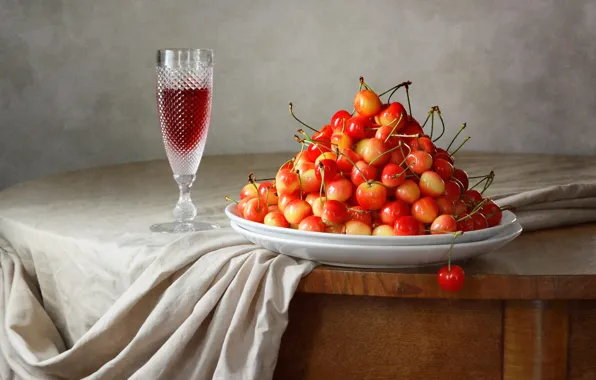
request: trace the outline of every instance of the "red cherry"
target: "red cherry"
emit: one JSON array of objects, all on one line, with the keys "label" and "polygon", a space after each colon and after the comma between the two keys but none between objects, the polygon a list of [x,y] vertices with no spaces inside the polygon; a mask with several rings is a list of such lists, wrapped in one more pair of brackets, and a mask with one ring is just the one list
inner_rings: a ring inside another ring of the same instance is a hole
[{"label": "red cherry", "polygon": [[[474,229],[474,223],[471,217],[467,217],[468,215],[466,212],[463,213],[458,216],[461,220],[457,222],[457,229],[461,231],[466,232],[473,231]],[[464,218],[466,216],[465,220],[460,218]]]},{"label": "red cherry", "polygon": [[451,215],[455,214],[455,207],[454,202],[448,199],[445,196],[441,196],[436,199],[437,205],[439,209],[439,214],[447,214]]},{"label": "red cherry", "polygon": [[439,285],[443,290],[451,292],[457,292],[463,287],[465,276],[463,269],[460,266],[454,265],[449,266],[445,266],[440,269],[438,273],[438,281]]},{"label": "red cherry", "polygon": [[268,208],[266,204],[263,199],[260,199],[255,197],[247,202],[243,212],[245,220],[246,219],[254,222],[263,223],[265,216],[269,213]]},{"label": "red cherry", "polygon": [[336,112],[333,116],[331,120],[331,126],[333,129],[333,131],[337,131],[337,130],[341,131],[344,126],[344,122],[347,122],[351,117],[350,113],[345,110],[341,110]]},{"label": "red cherry", "polygon": [[482,214],[485,216],[489,227],[493,227],[498,225],[501,221],[502,217],[502,212],[499,206],[495,204],[492,200],[488,200],[483,206],[481,210]]},{"label": "red cherry", "polygon": [[445,152],[437,152],[433,157],[434,161],[435,160],[441,159],[446,161],[452,165],[454,164],[454,160],[452,156],[449,154]]},{"label": "red cherry", "polygon": [[385,165],[381,173],[381,181],[386,187],[395,188],[405,182],[406,176],[405,170],[400,166],[394,163],[389,162]]},{"label": "red cherry", "polygon": [[[378,123],[383,126],[389,126],[393,129],[395,127],[395,131],[397,132],[407,124],[407,115],[406,111],[404,107],[400,102],[394,102],[389,105],[380,111],[378,117]],[[399,120],[399,124],[396,126]]]},{"label": "red cherry", "polygon": [[368,210],[379,210],[386,203],[387,197],[387,189],[382,184],[377,182],[373,182],[369,183],[367,182],[359,185],[356,191],[356,198],[359,204],[363,209]]},{"label": "red cherry", "polygon": [[432,223],[438,215],[438,206],[435,200],[431,197],[424,197],[413,203],[411,210],[411,214],[420,222],[425,224]]},{"label": "red cherry", "polygon": [[369,181],[374,181],[377,179],[378,171],[376,167],[372,166],[367,163],[363,161],[357,161],[350,174],[350,178],[352,182],[355,186],[359,186],[362,183]]},{"label": "red cherry", "polygon": [[295,199],[300,199],[300,193],[298,190],[297,192],[289,194],[282,194],[279,196],[278,207],[281,212],[283,212],[285,208],[286,205],[291,201]]},{"label": "red cherry", "polygon": [[287,194],[291,194],[299,190],[300,186],[300,180],[298,174],[295,172],[287,169],[283,169],[277,172],[276,179],[275,179],[277,190],[279,195]]},{"label": "red cherry", "polygon": [[377,167],[381,167],[385,165],[389,160],[390,156],[388,154],[384,154],[388,149],[383,141],[376,138],[370,138],[363,143],[361,147],[361,155],[364,161],[372,165]]},{"label": "red cherry", "polygon": [[408,122],[400,131],[399,133],[403,135],[415,135],[419,134],[422,135],[423,131],[419,123],[415,120],[409,116],[408,117],[409,121]]},{"label": "red cherry", "polygon": [[455,209],[455,215],[460,218],[467,214],[467,208],[466,203],[461,200],[459,200],[454,203]]},{"label": "red cherry", "polygon": [[350,148],[353,144],[353,140],[347,133],[340,131],[335,131],[331,137],[330,142],[333,147],[335,147],[341,151],[345,149]]},{"label": "red cherry", "polygon": [[454,172],[454,177],[459,180],[463,187],[463,191],[464,191],[468,190],[469,184],[469,179],[467,174],[464,170],[457,168],[456,168]]},{"label": "red cherry", "polygon": [[325,232],[327,226],[323,222],[321,217],[316,216],[312,215],[303,219],[299,224],[298,229],[303,231],[320,232]]},{"label": "red cherry", "polygon": [[432,156],[428,153],[424,151],[413,151],[409,154],[408,154],[406,158],[406,162],[408,166],[413,172],[417,174],[421,174],[426,171],[430,170],[432,167]]},{"label": "red cherry", "polygon": [[361,160],[361,157],[351,149],[347,148],[341,151],[342,154],[338,157],[337,164],[338,168],[342,173],[346,174],[350,174],[353,168],[354,164]]},{"label": "red cherry", "polygon": [[447,180],[449,181],[445,181],[445,188],[442,195],[453,202],[457,202],[460,198],[462,193],[462,189],[460,184],[457,182],[453,180]]},{"label": "red cherry", "polygon": [[354,99],[354,107],[357,113],[362,116],[369,118],[377,114],[381,109],[382,104],[378,95],[374,92],[370,90],[360,90],[356,95]]},{"label": "red cherry", "polygon": [[404,153],[405,153],[407,149],[401,149],[399,148],[394,150],[389,153],[390,157],[389,163],[390,162],[399,165],[401,165],[405,163],[405,158]]},{"label": "red cherry", "polygon": [[462,198],[469,208],[470,207],[469,202],[471,202],[473,206],[474,205],[475,205],[482,201],[482,194],[476,190],[468,190],[463,193]]},{"label": "red cherry", "polygon": [[329,138],[331,137],[334,131],[333,132],[333,128],[331,125],[327,124],[320,129],[319,133],[323,136],[325,136]]},{"label": "red cherry", "polygon": [[455,219],[452,215],[443,214],[437,217],[432,223],[430,229],[432,234],[443,234],[457,231],[457,223]]},{"label": "red cherry", "polygon": [[480,230],[488,228],[488,224],[487,220],[483,214],[479,212],[475,212],[471,217],[472,220],[474,225],[474,230]]},{"label": "red cherry", "polygon": [[237,205],[237,211],[240,216],[244,217],[244,212],[246,205],[247,202],[256,197],[254,196],[249,196],[240,200]]},{"label": "red cherry", "polygon": [[289,228],[289,224],[283,215],[283,213],[279,211],[269,211],[267,215],[265,216],[264,221],[263,223],[266,225],[280,227],[285,228]]},{"label": "red cherry", "polygon": [[433,155],[436,153],[436,148],[434,144],[430,138],[428,137],[421,137],[419,138],[414,138],[410,140],[410,147],[413,151],[417,150],[421,150]]},{"label": "red cherry", "polygon": [[265,199],[267,205],[277,205],[278,201],[278,197],[277,190],[275,186],[272,182],[263,182],[258,186],[259,195]]},{"label": "red cherry", "polygon": [[393,127],[389,126],[390,125],[386,125],[380,127],[376,129],[375,135],[374,137],[384,142],[388,150],[399,146],[400,138],[396,136],[389,136],[393,131]]},{"label": "red cherry", "polygon": [[445,181],[449,180],[453,177],[455,170],[452,164],[446,160],[442,158],[437,158],[438,155],[435,155],[433,159],[433,164],[432,169],[439,174]]},{"label": "red cherry", "polygon": [[360,206],[354,206],[349,209],[348,208],[349,219],[352,220],[358,220],[370,225],[372,224],[372,215],[370,211],[366,210],[365,210]]},{"label": "red cherry", "polygon": [[336,200],[328,200],[324,205],[321,217],[324,223],[329,224],[342,224],[346,222],[349,218],[348,210],[344,204]]},{"label": "red cherry", "polygon": [[360,140],[366,137],[366,129],[372,126],[369,118],[361,116],[356,116],[351,118],[347,122],[345,132],[347,135],[356,140]]},{"label": "red cherry", "polygon": [[332,152],[330,141],[330,139],[322,137],[314,143],[309,145],[306,153],[307,157],[310,161],[314,161],[322,154],[326,152]]},{"label": "red cherry", "polygon": [[350,199],[354,190],[354,186],[350,180],[344,177],[340,177],[340,178],[332,181],[327,184],[326,189],[326,194],[327,200],[336,200],[341,202],[345,202]]},{"label": "red cherry", "polygon": [[315,168],[315,175],[318,180],[323,180],[323,176],[326,183],[334,179],[337,173],[338,173],[338,169],[336,161],[329,159],[322,159],[319,163]]},{"label": "red cherry", "polygon": [[421,226],[419,222],[412,216],[400,216],[396,221],[394,225],[394,234],[397,236],[415,236],[421,234]]},{"label": "red cherry", "polygon": [[381,208],[380,213],[380,218],[383,224],[394,225],[398,218],[402,216],[410,215],[410,209],[408,204],[403,201],[399,200],[395,200],[387,203]]}]

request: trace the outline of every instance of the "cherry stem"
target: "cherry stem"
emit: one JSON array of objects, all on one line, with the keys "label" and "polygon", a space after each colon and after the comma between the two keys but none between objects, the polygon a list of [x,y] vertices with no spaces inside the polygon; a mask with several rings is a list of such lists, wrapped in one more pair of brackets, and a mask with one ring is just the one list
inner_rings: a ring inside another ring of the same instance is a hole
[{"label": "cherry stem", "polygon": [[320,192],[319,193],[321,199],[323,192],[324,189],[326,195],[325,177],[325,173],[324,166],[320,161],[319,164],[319,168],[321,173],[322,179],[322,180],[320,188]]},{"label": "cherry stem", "polygon": [[[300,153],[297,160],[294,160],[294,161],[293,165],[292,170],[295,170],[298,162],[300,160],[304,150],[304,146],[305,146],[304,142],[301,143],[301,148]],[[297,137],[296,135],[295,137]]]},{"label": "cherry stem", "polygon": [[346,155],[338,150],[337,153],[342,156],[344,156],[351,164],[352,162],[353,167],[358,171],[366,183],[368,180],[362,172],[352,160]]},{"label": "cherry stem", "polygon": [[492,171],[491,170],[490,176],[485,184],[483,189],[480,193],[482,194],[491,186],[493,182],[495,177],[495,173]]},{"label": "cherry stem", "polygon": [[391,93],[387,101],[387,103],[389,103],[392,96],[398,89],[407,85],[408,86],[412,84],[412,82],[410,81],[405,81],[391,88],[380,94],[379,93],[379,97],[380,97],[390,92],[392,92]]},{"label": "cherry stem", "polygon": [[409,115],[412,116],[411,104],[410,100],[409,91],[409,84],[406,84],[405,87],[406,94],[408,105]]},{"label": "cherry stem", "polygon": [[[402,157],[404,157],[402,161],[399,165],[400,167],[405,163],[407,162],[407,155],[404,155],[403,146],[405,144],[401,144],[400,142],[399,148],[400,146],[400,151],[402,155]],[[408,156],[411,152],[411,148],[406,144],[405,146],[407,147],[409,151],[408,152]],[[416,176],[417,178],[419,177],[417,176]]]},{"label": "cherry stem", "polygon": [[228,196],[225,196],[225,200],[229,202],[232,202],[238,204],[239,202],[233,199]]},{"label": "cherry stem", "polygon": [[290,101],[289,106],[289,111],[292,117],[296,120],[301,124],[306,127],[315,132],[320,132],[306,124],[296,117],[294,113],[293,112],[293,105]]},{"label": "cherry stem", "polygon": [[456,222],[458,222],[462,221],[471,217],[480,210],[480,209],[484,204],[487,201],[483,199],[482,201],[477,204],[469,214],[461,218],[456,220]]},{"label": "cherry stem", "polygon": [[364,80],[364,79],[361,75],[359,78],[361,89],[363,85],[365,88],[366,89],[370,91],[375,92]]},{"label": "cherry stem", "polygon": [[297,171],[296,170],[297,177],[298,175],[300,190],[300,199],[303,199],[303,193],[302,184],[302,180],[299,172]]},{"label": "cherry stem", "polygon": [[392,134],[391,136],[395,137],[406,138],[419,138],[423,136],[420,134],[413,134],[409,135],[401,134]]},{"label": "cherry stem", "polygon": [[452,156],[456,154],[463,146],[471,137],[472,136],[468,136],[460,145],[456,150],[449,154]]},{"label": "cherry stem", "polygon": [[448,146],[446,150],[447,152],[451,146],[457,138],[462,131],[466,128],[466,123],[463,123],[459,130]]},{"label": "cherry stem", "polygon": [[448,270],[450,273],[451,269],[451,253],[457,237],[463,234],[463,232],[462,231],[458,231],[454,233],[453,234],[453,238],[447,254],[448,264]]},{"label": "cherry stem", "polygon": [[483,182],[492,177],[494,177],[495,174],[494,171],[491,171],[490,173],[481,177],[482,179],[479,181],[473,186],[469,188],[471,190],[478,186],[479,185]]},{"label": "cherry stem", "polygon": [[377,156],[372,160],[369,163],[369,165],[371,165],[378,159],[382,156],[395,150],[401,147],[402,142],[400,141],[399,140],[399,144],[396,146],[382,153]]},{"label": "cherry stem", "polygon": [[434,112],[434,107],[431,107],[424,122],[421,127],[422,128],[424,128],[431,116]]},{"label": "cherry stem", "polygon": [[[384,142],[386,143],[397,128],[397,127],[400,123],[403,117],[403,114],[401,114],[399,119],[395,124],[389,135],[387,137]],[[394,119],[389,125],[394,121],[397,119]]]},{"label": "cherry stem", "polygon": [[431,117],[431,126],[430,139],[432,140],[433,135],[434,131],[434,118],[435,120],[434,116],[435,114],[434,109],[433,107],[433,111]]},{"label": "cherry stem", "polygon": [[446,130],[444,121],[439,107],[435,105],[436,111],[441,122],[442,127],[442,131],[440,135],[435,139],[434,138],[433,142],[437,141],[444,135],[445,131]]}]

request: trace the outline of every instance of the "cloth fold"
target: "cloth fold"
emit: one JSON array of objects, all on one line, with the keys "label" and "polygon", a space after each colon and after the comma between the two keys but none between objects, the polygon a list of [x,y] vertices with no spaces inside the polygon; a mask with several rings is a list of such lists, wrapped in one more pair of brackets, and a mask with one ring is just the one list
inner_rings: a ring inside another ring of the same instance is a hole
[{"label": "cloth fold", "polygon": [[592,222],[596,222],[596,181],[587,181],[547,187],[513,194],[506,194],[493,197],[495,203],[502,207],[509,206],[513,208],[516,215],[525,232],[557,227],[561,227]]},{"label": "cloth fold", "polygon": [[67,348],[59,332],[43,308],[40,296],[30,282],[19,258],[7,242],[0,242],[0,337],[0,375],[3,380],[78,379],[272,379],[282,335],[287,325],[287,314],[289,303],[301,278],[312,270],[316,264],[273,253],[249,243],[230,228],[182,236],[163,248],[156,258],[107,312],[71,348]]}]

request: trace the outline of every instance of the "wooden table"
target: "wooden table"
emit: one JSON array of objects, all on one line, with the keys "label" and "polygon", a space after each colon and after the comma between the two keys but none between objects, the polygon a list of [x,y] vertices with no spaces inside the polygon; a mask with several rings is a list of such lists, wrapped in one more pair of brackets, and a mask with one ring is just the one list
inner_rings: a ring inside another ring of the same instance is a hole
[{"label": "wooden table", "polygon": [[[578,226],[525,233],[503,249],[462,264],[467,274],[465,286],[460,293],[454,294],[440,290],[436,282],[436,267],[402,270],[354,270],[323,266],[316,269],[302,281],[289,311],[290,322],[283,340],[275,378],[288,380],[299,379],[360,379],[506,379],[510,380],[549,379],[596,379],[596,223]],[[459,161],[475,175],[492,168],[498,173],[492,193],[505,193],[596,177],[595,158],[466,154]]]}]

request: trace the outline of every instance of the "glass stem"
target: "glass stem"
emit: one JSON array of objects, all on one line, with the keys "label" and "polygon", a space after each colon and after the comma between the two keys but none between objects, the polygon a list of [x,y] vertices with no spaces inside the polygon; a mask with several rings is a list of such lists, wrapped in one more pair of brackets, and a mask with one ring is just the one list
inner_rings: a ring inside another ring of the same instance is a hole
[{"label": "glass stem", "polygon": [[196,216],[197,210],[191,199],[190,190],[195,179],[195,175],[174,175],[174,178],[178,185],[180,192],[179,199],[175,207],[173,212],[177,222],[180,223],[190,223]]}]

